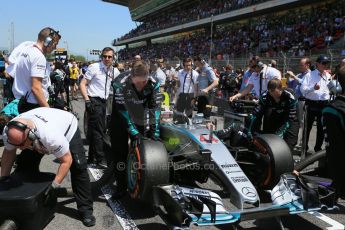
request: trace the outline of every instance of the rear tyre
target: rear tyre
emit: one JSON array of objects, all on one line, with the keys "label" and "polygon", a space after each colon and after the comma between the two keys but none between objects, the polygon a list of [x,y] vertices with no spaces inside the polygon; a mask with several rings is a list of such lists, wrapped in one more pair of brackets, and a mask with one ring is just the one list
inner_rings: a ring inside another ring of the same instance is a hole
[{"label": "rear tyre", "polygon": [[138,199],[147,203],[152,200],[152,190],[153,186],[159,185],[168,184],[169,180],[168,154],[163,143],[158,141],[148,140],[142,140],[141,144],[137,148],[131,149],[128,156],[127,165],[127,185],[130,196],[135,199]]}]

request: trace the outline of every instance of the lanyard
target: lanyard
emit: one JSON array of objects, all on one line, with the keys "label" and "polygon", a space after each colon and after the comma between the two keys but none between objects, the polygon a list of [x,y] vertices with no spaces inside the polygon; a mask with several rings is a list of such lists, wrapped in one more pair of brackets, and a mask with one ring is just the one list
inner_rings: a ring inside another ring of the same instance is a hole
[{"label": "lanyard", "polygon": [[[194,86],[193,75],[193,70],[191,70],[191,79],[188,89],[187,93],[189,93],[191,85],[191,82]],[[184,89],[186,80],[188,73],[189,72],[187,72],[184,78],[183,87],[183,92],[181,93],[184,93]]]},{"label": "lanyard", "polygon": [[[107,85],[108,77],[112,78],[112,76],[110,75],[108,70],[105,71],[106,76],[105,87],[105,94],[104,99],[107,99],[106,94],[107,96]],[[114,68],[112,69],[113,73],[113,77],[114,75]]]}]

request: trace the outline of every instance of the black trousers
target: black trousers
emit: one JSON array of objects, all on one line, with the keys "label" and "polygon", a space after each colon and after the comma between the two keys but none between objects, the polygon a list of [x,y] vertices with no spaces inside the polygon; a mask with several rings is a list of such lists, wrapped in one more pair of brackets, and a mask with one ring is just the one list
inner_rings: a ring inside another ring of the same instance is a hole
[{"label": "black trousers", "polygon": [[192,115],[192,103],[191,105],[193,98],[194,100],[194,93],[180,93],[178,96],[177,102],[176,105],[176,110],[181,113],[185,112],[188,117],[191,117]]},{"label": "black trousers", "polygon": [[[75,197],[77,205],[78,210],[81,215],[86,216],[93,214],[93,201],[92,197],[90,179],[87,170],[87,163],[82,141],[79,129],[78,128],[70,142],[70,149],[73,159],[73,161],[70,169],[71,175],[71,179],[72,187]],[[21,152],[17,159],[17,165],[16,172],[23,172],[27,174],[34,174],[39,172],[39,165],[41,160],[44,155],[31,150],[26,149]]]},{"label": "black trousers", "polygon": [[285,133],[283,137],[283,138],[288,145],[291,150],[292,151],[297,143],[298,139],[299,126],[299,122],[297,121],[294,122],[293,121],[291,125]]},{"label": "black trousers", "polygon": [[89,142],[89,162],[103,163],[107,160],[105,159],[104,144],[105,127],[106,109],[106,100],[100,98],[94,97],[90,97],[91,102],[93,106],[93,112],[88,112],[89,117],[88,124],[88,129],[87,138]]},{"label": "black trousers", "polygon": [[306,101],[307,109],[307,134],[306,141],[307,145],[309,141],[310,132],[312,128],[313,124],[316,118],[317,126],[317,133],[316,142],[314,148],[315,151],[320,151],[324,140],[324,133],[322,123],[322,112],[323,108],[327,105],[327,102],[322,102],[320,103],[311,101],[307,100],[309,101]]},{"label": "black trousers", "polygon": [[[127,189],[127,173],[126,169],[127,163],[127,159],[129,151],[129,147],[128,142],[130,137],[128,131],[127,123],[123,116],[116,111],[114,107],[113,108],[111,118],[111,128],[110,133],[111,139],[112,155],[112,159],[115,167],[115,173],[117,181],[117,185],[119,186],[119,189]],[[141,134],[144,134],[144,126],[140,126],[136,125],[136,127]]]},{"label": "black trousers", "polygon": [[204,117],[209,117],[209,114],[206,112],[205,114],[206,108],[206,106],[209,102],[208,96],[206,95],[200,95],[202,96],[198,96],[198,106],[197,104],[198,113],[204,113]]}]

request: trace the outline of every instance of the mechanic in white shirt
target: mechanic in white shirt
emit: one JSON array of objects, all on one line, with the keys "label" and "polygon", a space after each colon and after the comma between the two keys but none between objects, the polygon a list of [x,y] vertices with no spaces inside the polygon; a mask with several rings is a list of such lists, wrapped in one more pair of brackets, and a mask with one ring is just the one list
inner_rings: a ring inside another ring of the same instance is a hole
[{"label": "mechanic in white shirt", "polygon": [[106,102],[109,96],[111,81],[120,74],[119,70],[113,67],[113,63],[115,55],[115,51],[110,47],[106,47],[102,50],[101,61],[90,65],[87,70],[80,84],[80,90],[85,102],[85,107],[89,117],[88,122],[88,131],[87,136],[89,143],[88,163],[95,163],[98,167],[103,168],[107,167],[104,150],[104,132],[106,129],[105,125],[106,115]]},{"label": "mechanic in white shirt", "polygon": [[[83,147],[83,144],[78,126],[78,120],[72,113],[57,109],[40,107],[21,114],[10,121],[4,129],[3,134],[3,140],[5,147],[2,154],[1,171],[1,177],[6,177],[10,175],[11,169],[15,160],[17,149],[32,149],[42,154],[52,154],[59,160],[60,164],[53,182],[51,186],[53,189],[58,188],[70,169],[71,174],[72,186],[81,219],[84,225],[89,227],[95,225],[95,218],[93,215],[93,203],[89,176],[87,170],[86,158]],[[34,173],[39,171],[39,162],[30,156],[26,156],[25,151],[21,151],[24,162],[16,168],[16,172]]]},{"label": "mechanic in white shirt", "polygon": [[255,71],[252,74],[248,82],[248,85],[240,92],[233,96],[228,99],[231,101],[236,100],[241,97],[245,96],[250,93],[254,88],[254,93],[256,98],[259,98],[261,94],[267,91],[267,87],[269,80],[276,78],[280,80],[281,80],[281,75],[280,71],[272,67],[270,67],[266,65],[259,61],[257,63],[253,63],[252,69],[253,67]]},{"label": "mechanic in white shirt", "polygon": [[329,68],[330,60],[326,55],[320,55],[316,61],[316,69],[310,72],[310,76],[304,79],[302,83],[300,88],[302,95],[306,98],[307,112],[307,133],[306,144],[309,140],[309,135],[313,125],[315,118],[317,122],[317,135],[316,142],[314,147],[314,151],[316,152],[320,151],[323,143],[324,137],[324,133],[321,120],[322,116],[322,109],[327,105],[330,98],[330,94],[329,90],[327,86],[331,79],[331,75],[326,71]]},{"label": "mechanic in white shirt", "polygon": [[179,83],[178,96],[176,107],[177,112],[182,114],[184,113],[189,117],[193,116],[192,115],[192,101],[195,97],[197,81],[199,76],[198,72],[192,69],[192,59],[190,58],[185,58],[183,61],[183,66],[184,68],[182,70],[178,71],[178,79]]},{"label": "mechanic in white shirt", "polygon": [[9,65],[6,67],[6,71],[13,79],[15,76],[15,64],[20,57],[23,51],[25,51],[27,47],[31,47],[36,43],[33,41],[27,41],[23,42],[13,49],[9,57],[8,58]]},{"label": "mechanic in white shirt", "polygon": [[16,99],[21,99],[18,107],[19,113],[25,112],[31,109],[39,107],[49,107],[48,100],[49,96],[48,89],[50,85],[50,66],[45,57],[45,55],[51,53],[56,47],[61,37],[57,31],[49,27],[46,27],[39,32],[37,42],[33,45],[25,49],[16,60],[16,63],[13,70],[15,76],[12,90]]}]

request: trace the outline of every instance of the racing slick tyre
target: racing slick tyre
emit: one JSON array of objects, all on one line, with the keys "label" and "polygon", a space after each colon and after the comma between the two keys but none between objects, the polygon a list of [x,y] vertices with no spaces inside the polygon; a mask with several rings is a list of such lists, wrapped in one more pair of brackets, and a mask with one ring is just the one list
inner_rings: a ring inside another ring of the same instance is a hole
[{"label": "racing slick tyre", "polygon": [[163,143],[156,141],[145,139],[141,141],[140,145],[134,148],[131,148],[130,152],[128,156],[127,165],[127,183],[128,191],[131,197],[135,199],[138,199],[147,203],[152,200],[152,190],[153,186],[159,185],[168,184],[169,180],[168,154],[165,147]]},{"label": "racing slick tyre", "polygon": [[255,137],[254,145],[256,145],[257,149],[260,153],[264,155],[268,155],[268,164],[264,172],[263,179],[260,184],[260,187],[267,189],[271,189],[279,182],[281,174],[288,172],[292,172],[294,168],[293,160],[291,151],[285,141],[278,136],[273,134],[263,134]]}]

